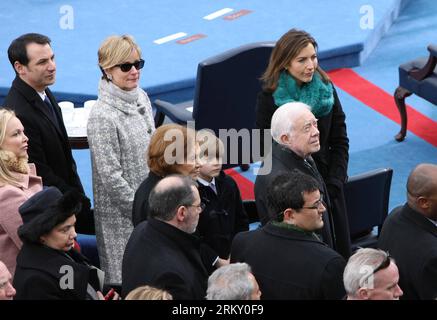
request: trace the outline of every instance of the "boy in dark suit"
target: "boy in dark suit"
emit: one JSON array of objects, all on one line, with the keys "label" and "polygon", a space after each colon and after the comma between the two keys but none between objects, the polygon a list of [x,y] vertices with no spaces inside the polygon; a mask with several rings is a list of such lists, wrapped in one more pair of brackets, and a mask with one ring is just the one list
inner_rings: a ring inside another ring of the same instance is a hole
[{"label": "boy in dark suit", "polygon": [[224,264],[229,263],[230,246],[233,238],[238,232],[245,231],[249,229],[248,217],[244,209],[240,193],[236,182],[222,170],[223,144],[214,134],[205,130],[201,130],[198,134],[201,149],[200,154],[202,158],[202,163],[198,180],[198,187],[201,199],[206,206],[200,217],[197,232],[202,237],[203,243],[212,250],[202,250],[204,261],[211,273],[213,270],[213,266],[217,268]]}]

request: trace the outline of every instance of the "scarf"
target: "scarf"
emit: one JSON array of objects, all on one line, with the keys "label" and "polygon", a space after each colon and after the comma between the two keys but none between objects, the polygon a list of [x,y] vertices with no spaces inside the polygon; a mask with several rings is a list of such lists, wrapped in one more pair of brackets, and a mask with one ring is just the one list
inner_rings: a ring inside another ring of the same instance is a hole
[{"label": "scarf", "polygon": [[294,78],[285,71],[282,71],[279,78],[278,86],[274,92],[273,95],[275,103],[278,107],[289,102],[302,102],[310,106],[313,114],[318,119],[330,113],[334,104],[333,87],[331,83],[325,83],[318,72],[315,72],[311,82],[302,84],[302,86],[298,86]]},{"label": "scarf", "polygon": [[277,221],[272,221],[271,223],[275,226],[280,228],[287,229],[295,230],[296,231],[304,234],[318,241],[322,241],[321,240],[317,235],[315,232],[307,231],[295,225]]}]

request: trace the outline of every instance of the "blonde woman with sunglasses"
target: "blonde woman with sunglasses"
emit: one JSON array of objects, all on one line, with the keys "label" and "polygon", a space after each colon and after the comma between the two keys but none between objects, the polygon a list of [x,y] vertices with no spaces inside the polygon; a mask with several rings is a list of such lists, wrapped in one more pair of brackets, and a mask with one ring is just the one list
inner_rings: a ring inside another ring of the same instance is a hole
[{"label": "blonde woman with sunglasses", "polygon": [[104,40],[98,51],[98,62],[102,73],[102,77],[99,83],[98,100],[91,110],[87,128],[88,139],[91,152],[96,233],[97,242],[101,266],[105,273],[105,282],[119,285],[121,281],[121,262],[125,246],[133,229],[132,220],[132,205],[135,192],[141,182],[147,177],[149,170],[146,159],[147,150],[151,136],[155,129],[150,101],[145,91],[140,88],[139,81],[144,62],[141,56],[141,50],[130,35],[113,35]]}]

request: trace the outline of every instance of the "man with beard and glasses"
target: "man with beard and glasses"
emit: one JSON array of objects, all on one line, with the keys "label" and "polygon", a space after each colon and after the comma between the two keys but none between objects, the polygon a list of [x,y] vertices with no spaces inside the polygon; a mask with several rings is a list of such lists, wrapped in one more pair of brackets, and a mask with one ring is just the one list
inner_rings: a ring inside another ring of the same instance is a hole
[{"label": "man with beard and glasses", "polygon": [[136,226],[127,244],[122,263],[122,294],[125,295],[136,288],[145,285],[156,287],[168,291],[175,300],[197,300],[204,299],[206,293],[208,274],[201,257],[200,250],[200,239],[193,234],[196,230],[200,215],[204,207],[199,195],[196,184],[191,177],[179,175],[169,175],[158,182],[152,190],[148,199],[149,218]]}]

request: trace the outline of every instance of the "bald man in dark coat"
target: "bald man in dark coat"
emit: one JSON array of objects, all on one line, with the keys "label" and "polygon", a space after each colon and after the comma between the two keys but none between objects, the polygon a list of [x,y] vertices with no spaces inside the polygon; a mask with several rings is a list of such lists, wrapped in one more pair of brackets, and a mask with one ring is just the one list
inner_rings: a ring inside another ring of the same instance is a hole
[{"label": "bald man in dark coat", "polygon": [[431,164],[419,164],[410,174],[407,184],[407,203],[401,207],[395,208],[385,221],[378,243],[379,248],[387,251],[395,258],[400,274],[399,284],[405,294],[400,299],[410,300],[437,299],[437,165]]}]

